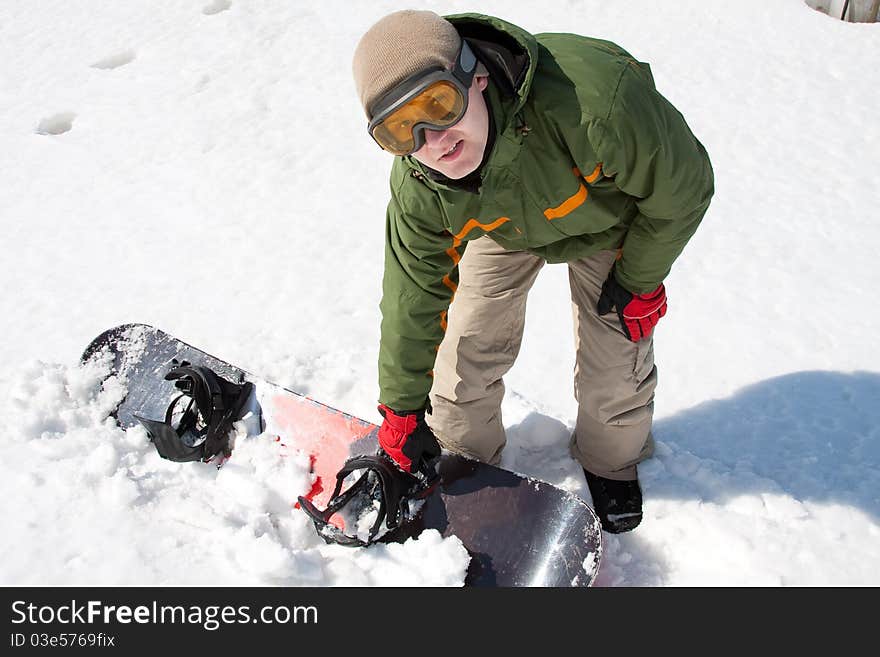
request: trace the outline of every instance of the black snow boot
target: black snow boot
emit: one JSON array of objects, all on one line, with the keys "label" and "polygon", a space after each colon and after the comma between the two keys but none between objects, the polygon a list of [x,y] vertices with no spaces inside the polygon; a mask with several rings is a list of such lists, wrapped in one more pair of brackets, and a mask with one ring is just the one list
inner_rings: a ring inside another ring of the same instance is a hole
[{"label": "black snow boot", "polygon": [[584,470],[585,475],[593,501],[594,509],[600,520],[603,529],[610,533],[620,533],[630,531],[640,524],[642,517],[642,494],[638,479],[629,481],[613,480],[601,477]]}]

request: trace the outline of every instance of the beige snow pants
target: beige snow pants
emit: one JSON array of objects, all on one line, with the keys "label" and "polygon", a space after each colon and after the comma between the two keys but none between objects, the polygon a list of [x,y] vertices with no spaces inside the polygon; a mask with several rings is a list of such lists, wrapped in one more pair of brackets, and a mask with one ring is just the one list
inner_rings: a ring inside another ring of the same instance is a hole
[{"label": "beige snow pants", "polygon": [[[469,242],[459,265],[460,282],[448,315],[447,331],[438,352],[431,395],[432,411],[426,420],[445,448],[497,465],[506,441],[501,414],[501,404],[504,393],[503,377],[512,367],[520,349],[524,326],[527,295],[545,261],[539,257],[522,251],[507,251],[485,236]],[[636,465],[654,452],[651,431],[654,391],[657,379],[651,337],[633,344],[622,332],[616,312],[600,317],[595,310],[602,286],[614,262],[616,251],[605,251],[568,264],[574,322],[576,350],[574,393],[580,407],[569,451],[586,470],[610,479],[629,480],[636,478]]]}]

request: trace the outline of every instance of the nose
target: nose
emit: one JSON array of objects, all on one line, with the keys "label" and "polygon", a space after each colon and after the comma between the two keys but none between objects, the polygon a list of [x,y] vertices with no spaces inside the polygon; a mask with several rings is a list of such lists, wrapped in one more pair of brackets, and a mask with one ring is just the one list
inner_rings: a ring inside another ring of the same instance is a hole
[{"label": "nose", "polygon": [[432,151],[441,151],[445,152],[451,145],[447,136],[448,134],[448,130],[432,130],[427,128],[424,130],[425,134],[425,142]]}]

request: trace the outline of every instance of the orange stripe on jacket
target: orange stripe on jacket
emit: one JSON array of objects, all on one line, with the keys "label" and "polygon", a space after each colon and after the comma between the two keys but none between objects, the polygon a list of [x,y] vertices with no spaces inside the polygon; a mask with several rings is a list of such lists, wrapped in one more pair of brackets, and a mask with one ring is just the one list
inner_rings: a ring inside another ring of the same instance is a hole
[{"label": "orange stripe on jacket", "polygon": [[454,236],[453,247],[454,248],[460,245],[462,240],[469,232],[475,228],[479,228],[486,232],[490,232],[506,222],[511,220],[507,217],[501,217],[488,224],[482,224],[473,218],[468,220],[460,232]]},{"label": "orange stripe on jacket", "polygon": [[[578,191],[558,206],[554,208],[549,208],[544,211],[544,215],[548,221],[566,216],[579,207],[585,202],[588,196],[588,190],[584,184],[580,182]],[[577,169],[573,169],[577,176],[578,172]]]},{"label": "orange stripe on jacket", "polygon": [[[587,176],[583,176],[587,183],[591,183],[595,182],[602,174],[602,163],[598,163],[597,165],[591,174]],[[577,173],[580,175],[580,172]]]},{"label": "orange stripe on jacket", "polygon": [[[579,207],[587,200],[589,192],[585,185],[581,183],[577,192],[558,206],[544,211],[545,218],[549,221],[566,216]],[[583,177],[587,183],[594,183],[601,175],[602,164],[598,163],[592,173],[584,177],[578,167],[572,169],[575,176],[579,178]]]},{"label": "orange stripe on jacket", "polygon": [[456,248],[460,245],[460,241],[454,239],[453,246],[446,250],[445,252],[452,260],[454,266],[458,264],[462,256],[457,252]]}]

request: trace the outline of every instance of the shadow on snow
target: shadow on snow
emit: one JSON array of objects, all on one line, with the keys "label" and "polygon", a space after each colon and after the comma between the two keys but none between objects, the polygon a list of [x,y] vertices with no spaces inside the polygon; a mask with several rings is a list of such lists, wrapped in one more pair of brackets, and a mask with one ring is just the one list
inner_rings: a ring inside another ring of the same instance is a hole
[{"label": "shadow on snow", "polygon": [[[786,495],[799,501],[838,504],[856,508],[878,520],[880,515],[880,374],[869,372],[804,371],[777,377],[748,386],[728,398],[713,400],[655,421],[653,430],[657,447],[654,457],[639,467],[647,500],[693,499],[722,505],[739,496]],[[502,465],[515,469],[535,458],[536,467],[529,474],[555,483],[581,470],[572,460],[541,456],[545,449],[560,453],[559,442],[567,447],[569,428],[555,419],[534,412],[507,431],[513,452]],[[595,584],[663,585],[663,556],[635,534],[616,537],[606,534],[606,549],[629,552],[635,557],[624,573],[600,572]],[[577,493],[590,500],[585,482]]]},{"label": "shadow on snow", "polygon": [[[868,372],[844,373],[825,371],[805,371],[774,378],[746,387],[730,398],[710,401],[655,422],[654,435],[660,446],[655,456],[673,476],[689,479],[703,500],[722,502],[736,495],[759,493],[783,493],[801,501],[822,501],[857,507],[880,520],[880,374]],[[652,494],[659,497],[675,496],[671,477],[661,477],[652,485]]]}]

